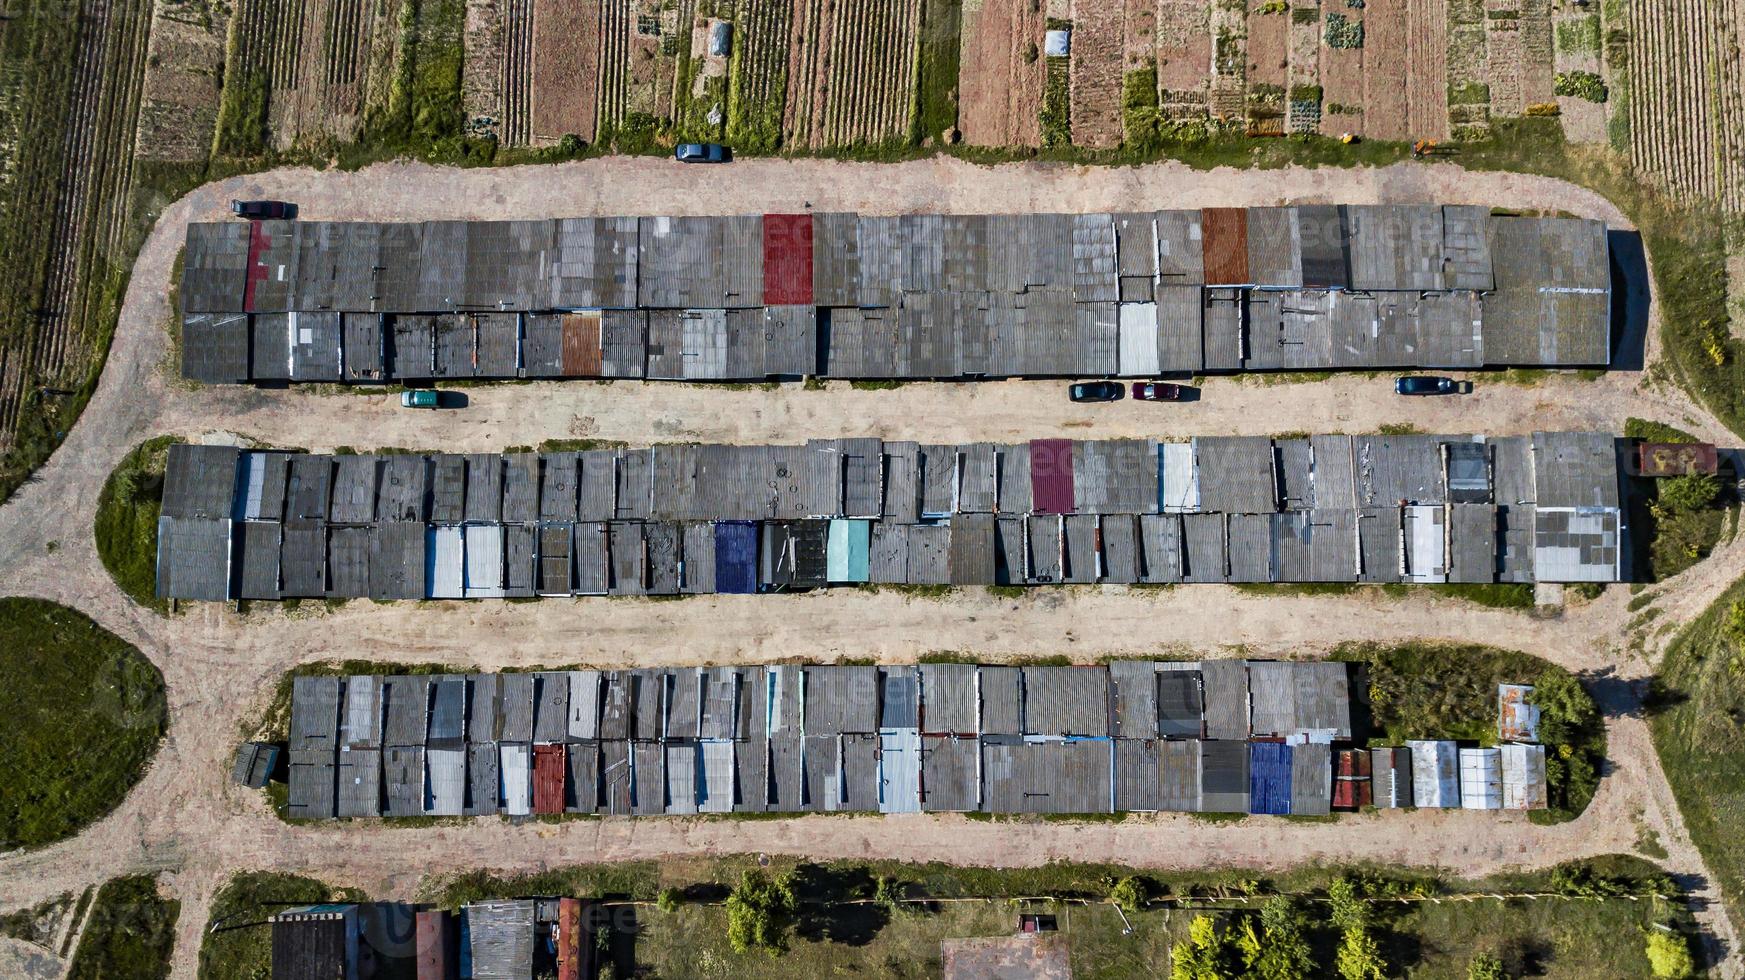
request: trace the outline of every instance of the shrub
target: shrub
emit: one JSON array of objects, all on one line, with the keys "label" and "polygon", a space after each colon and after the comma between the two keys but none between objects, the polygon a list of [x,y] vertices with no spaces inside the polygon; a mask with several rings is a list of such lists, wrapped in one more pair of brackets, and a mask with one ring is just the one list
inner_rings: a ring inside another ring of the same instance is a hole
[{"label": "shrub", "polygon": [[1328,889],[1329,909],[1329,919],[1335,927],[1345,931],[1366,928],[1369,923],[1370,909],[1367,903],[1362,900],[1361,890],[1357,882],[1349,876],[1342,875],[1331,883]]},{"label": "shrub", "polygon": [[1386,980],[1386,964],[1381,955],[1379,945],[1367,928],[1359,926],[1344,929],[1335,964],[1338,975],[1344,980]]},{"label": "shrub", "polygon": [[665,913],[673,913],[678,909],[681,903],[681,895],[677,888],[669,887],[661,890],[657,897],[656,905],[659,910]]},{"label": "shrub", "polygon": [[1506,974],[1500,960],[1492,953],[1479,953],[1470,961],[1467,972],[1468,980],[1507,980]]},{"label": "shrub", "polygon": [[1676,512],[1688,512],[1706,509],[1714,503],[1720,494],[1721,486],[1718,478],[1714,474],[1694,473],[1662,480],[1658,489],[1657,501],[1664,507]]},{"label": "shrub", "polygon": [[1576,70],[1558,73],[1555,80],[1555,93],[1560,96],[1576,97],[1595,103],[1603,103],[1607,101],[1608,94],[1606,85],[1599,75],[1592,72]]},{"label": "shrub", "polygon": [[1189,939],[1174,944],[1171,949],[1171,980],[1217,980],[1236,975],[1235,952],[1228,932],[1220,928],[1211,916],[1199,915],[1190,923]]},{"label": "shrub", "polygon": [[1149,888],[1143,880],[1132,875],[1120,879],[1111,890],[1109,898],[1117,907],[1130,914],[1143,910],[1149,901]]},{"label": "shrub", "polygon": [[729,943],[735,951],[743,953],[757,948],[774,955],[785,949],[787,933],[792,926],[797,904],[792,887],[792,874],[784,874],[773,878],[761,871],[746,871],[727,901]]},{"label": "shrub", "polygon": [[1687,942],[1679,934],[1656,928],[1647,933],[1646,952],[1654,977],[1664,980],[1684,980],[1695,975],[1695,963]]},{"label": "shrub", "polygon": [[1249,976],[1262,980],[1308,980],[1318,973],[1307,934],[1309,921],[1300,904],[1286,896],[1273,896],[1263,906],[1259,917],[1260,929],[1256,930],[1253,917],[1245,920],[1243,932],[1237,941]]}]

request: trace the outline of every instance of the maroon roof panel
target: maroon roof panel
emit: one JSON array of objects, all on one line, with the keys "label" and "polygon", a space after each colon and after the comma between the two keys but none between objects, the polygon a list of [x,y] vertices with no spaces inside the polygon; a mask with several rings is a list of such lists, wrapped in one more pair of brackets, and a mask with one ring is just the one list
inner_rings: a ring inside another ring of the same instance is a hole
[{"label": "maroon roof panel", "polygon": [[559,814],[564,812],[565,765],[565,747],[560,744],[543,744],[534,746],[533,809],[535,814]]},{"label": "maroon roof panel", "polygon": [[1718,470],[1718,454],[1715,445],[1700,443],[1681,444],[1661,443],[1643,443],[1638,446],[1638,464],[1641,475],[1649,477],[1661,477],[1700,474],[1715,474]]},{"label": "maroon roof panel", "polygon": [[1072,441],[1064,439],[1040,439],[1030,441],[1030,469],[1033,488],[1033,512],[1041,514],[1066,514],[1075,511]]},{"label": "maroon roof panel", "polygon": [[812,305],[814,301],[813,282],[813,222],[810,214],[765,214],[763,218],[764,303],[769,306],[786,305]]},{"label": "maroon roof panel", "polygon": [[1246,210],[1239,208],[1208,208],[1202,210],[1203,255],[1205,282],[1209,286],[1246,285],[1252,282],[1248,262],[1248,227]]},{"label": "maroon roof panel", "polygon": [[447,912],[439,910],[415,912],[416,959],[416,980],[454,980],[458,975],[458,958],[452,948],[455,944],[453,924]]}]

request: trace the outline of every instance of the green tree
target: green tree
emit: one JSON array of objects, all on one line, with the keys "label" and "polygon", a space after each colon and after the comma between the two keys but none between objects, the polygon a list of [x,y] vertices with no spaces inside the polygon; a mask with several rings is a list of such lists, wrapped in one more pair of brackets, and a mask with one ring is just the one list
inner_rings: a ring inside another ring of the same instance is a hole
[{"label": "green tree", "polygon": [[1531,701],[1541,710],[1540,740],[1548,745],[1568,743],[1598,720],[1597,706],[1572,674],[1560,670],[1546,670],[1535,681]]},{"label": "green tree", "polygon": [[1126,876],[1116,882],[1110,893],[1110,900],[1123,911],[1130,914],[1142,911],[1149,901],[1149,888],[1145,881],[1135,876]]},{"label": "green tree", "polygon": [[1174,944],[1171,953],[1171,980],[1233,980],[1238,975],[1235,952],[1229,933],[1219,927],[1211,916],[1199,915],[1190,924],[1189,939]]},{"label": "green tree", "polygon": [[1368,903],[1363,900],[1363,890],[1357,881],[1349,876],[1342,875],[1330,884],[1328,891],[1330,921],[1336,928],[1346,931],[1365,928],[1369,925],[1371,911]]},{"label": "green tree", "polygon": [[1260,929],[1256,929],[1252,918],[1245,920],[1242,932],[1237,941],[1248,975],[1256,980],[1305,980],[1317,974],[1310,944],[1307,937],[1308,925],[1307,917],[1300,904],[1286,896],[1273,896],[1263,906],[1259,917]]},{"label": "green tree", "polygon": [[1663,508],[1676,512],[1693,512],[1709,508],[1719,496],[1721,485],[1716,475],[1699,473],[1669,478],[1661,480],[1658,487],[1657,500]]},{"label": "green tree", "polygon": [[681,895],[677,888],[668,887],[659,892],[656,903],[658,909],[665,913],[671,913],[676,911],[681,903]]},{"label": "green tree", "polygon": [[1646,953],[1653,975],[1661,980],[1684,980],[1695,975],[1695,963],[1687,942],[1681,935],[1657,928],[1647,931]]},{"label": "green tree", "polygon": [[1378,943],[1368,929],[1362,925],[1344,929],[1335,964],[1338,975],[1344,980],[1386,980],[1386,965],[1381,955]]},{"label": "green tree", "polygon": [[1505,972],[1501,961],[1496,955],[1486,952],[1480,952],[1470,961],[1468,969],[1468,980],[1508,980]]},{"label": "green tree", "polygon": [[791,928],[797,904],[792,888],[792,874],[785,874],[772,878],[761,871],[747,871],[727,899],[728,937],[731,947],[741,953],[754,949],[762,949],[774,955],[785,949],[787,932]]}]

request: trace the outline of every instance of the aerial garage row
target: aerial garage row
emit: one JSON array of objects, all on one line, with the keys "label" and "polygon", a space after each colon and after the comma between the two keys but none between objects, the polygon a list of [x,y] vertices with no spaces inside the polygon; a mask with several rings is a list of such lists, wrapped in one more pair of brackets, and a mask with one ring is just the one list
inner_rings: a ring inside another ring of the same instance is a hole
[{"label": "aerial garage row", "polygon": [[161,597],[207,601],[370,597],[378,600],[766,592],[864,584],[1031,585],[1066,583],[1372,582],[1612,582],[1628,567],[1617,438],[1601,433],[1537,433],[1529,437],[1426,436],[1202,437],[1189,442],[1037,440],[1022,444],[934,445],[851,438],[775,446],[667,445],[644,449],[466,455],[329,456],[178,444],[170,449],[159,529],[156,590]]},{"label": "aerial garage row", "polygon": [[289,816],[303,819],[591,813],[641,815],[747,812],[880,812],[963,811],[1076,814],[1158,811],[1315,815],[1369,805],[1531,810],[1546,807],[1544,748],[1527,736],[1498,747],[1461,749],[1452,741],[1413,742],[1406,748],[1366,749],[1352,722],[1350,665],[1344,663],[1214,660],[1203,662],[1118,661],[1105,666],[769,666],[410,676],[307,676],[294,679],[289,742]]},{"label": "aerial garage row", "polygon": [[874,379],[949,379],[1383,368],[1604,367],[1611,362],[1611,277],[1606,226],[1595,220],[1494,215],[1482,206],[1308,206],[1085,214],[871,216],[846,213],[720,217],[624,217],[406,224],[277,221],[189,225],[181,291],[184,377],[205,383],[372,382],[480,378],[587,378],[743,380],[807,376]]}]

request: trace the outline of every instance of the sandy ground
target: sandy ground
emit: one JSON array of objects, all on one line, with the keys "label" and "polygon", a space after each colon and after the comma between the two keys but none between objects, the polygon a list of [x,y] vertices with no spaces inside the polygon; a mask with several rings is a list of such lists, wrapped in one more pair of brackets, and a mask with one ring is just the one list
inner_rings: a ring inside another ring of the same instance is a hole
[{"label": "sandy ground", "polygon": [[[1041,591],[1013,601],[970,589],[941,600],[862,592],[806,596],[377,605],[246,613],[204,604],[167,619],[135,606],[116,590],[97,560],[89,531],[101,482],[128,448],[160,432],[318,448],[392,446],[490,450],[552,438],[784,440],[863,433],[934,440],[1013,439],[1052,434],[1113,436],[1367,430],[1405,420],[1427,431],[1523,432],[1555,425],[1618,427],[1627,414],[1652,415],[1722,440],[1725,430],[1675,392],[1652,390],[1631,370],[1586,383],[1569,376],[1530,387],[1484,381],[1470,398],[1404,401],[1387,394],[1384,379],[1355,377],[1305,385],[1214,381],[1196,405],[1087,408],[1068,405],[1055,384],[910,385],[894,391],[721,389],[672,385],[517,385],[467,389],[470,407],[453,413],[399,412],[381,396],[191,388],[169,378],[166,286],[188,219],[219,217],[231,196],[297,200],[306,218],[501,218],[600,213],[704,213],[853,208],[884,213],[927,210],[1124,209],[1297,201],[1453,201],[1565,210],[1626,223],[1606,201],[1579,188],[1532,176],[1468,173],[1448,164],[1351,171],[1196,172],[1170,165],[1105,170],[1027,165],[980,169],[945,159],[882,167],[819,161],[747,161],[719,170],[633,158],[517,170],[453,171],[394,164],[347,175],[291,170],[211,184],[171,207],[142,249],[108,365],[92,404],[55,457],[0,512],[0,589],[72,604],[138,646],[166,673],[172,708],[171,733],[143,782],[113,814],[71,842],[0,858],[0,908],[22,907],[129,870],[157,870],[183,906],[174,972],[192,977],[210,899],[235,870],[282,868],[409,899],[426,876],[476,866],[527,871],[585,861],[745,851],[1016,865],[1068,858],[1174,868],[1216,863],[1261,868],[1357,859],[1441,867],[1463,876],[1631,849],[1651,829],[1669,854],[1661,863],[1692,887],[1701,919],[1728,954],[1724,976],[1741,976],[1732,930],[1684,829],[1639,713],[1649,662],[1627,652],[1625,589],[1546,618],[1419,596],[1276,597],[1211,586],[1161,590],[1087,587]],[[557,825],[470,821],[407,830],[376,823],[293,827],[276,821],[261,796],[227,782],[234,746],[284,670],[300,662],[340,657],[433,661],[481,669],[538,664],[693,664],[866,656],[898,662],[931,650],[961,650],[991,659],[1064,652],[1086,662],[1110,654],[1317,656],[1339,641],[1415,638],[1487,642],[1527,650],[1589,675],[1607,713],[1612,769],[1589,811],[1569,826],[1540,827],[1507,813],[1375,813],[1317,825],[1261,818],[1230,825],[1171,815],[1092,824],[1034,823],[1015,849],[1010,828],[952,816],[826,817],[749,821],[696,818],[587,819]],[[1688,620],[1745,571],[1745,540],[1655,590],[1662,623]]]}]

